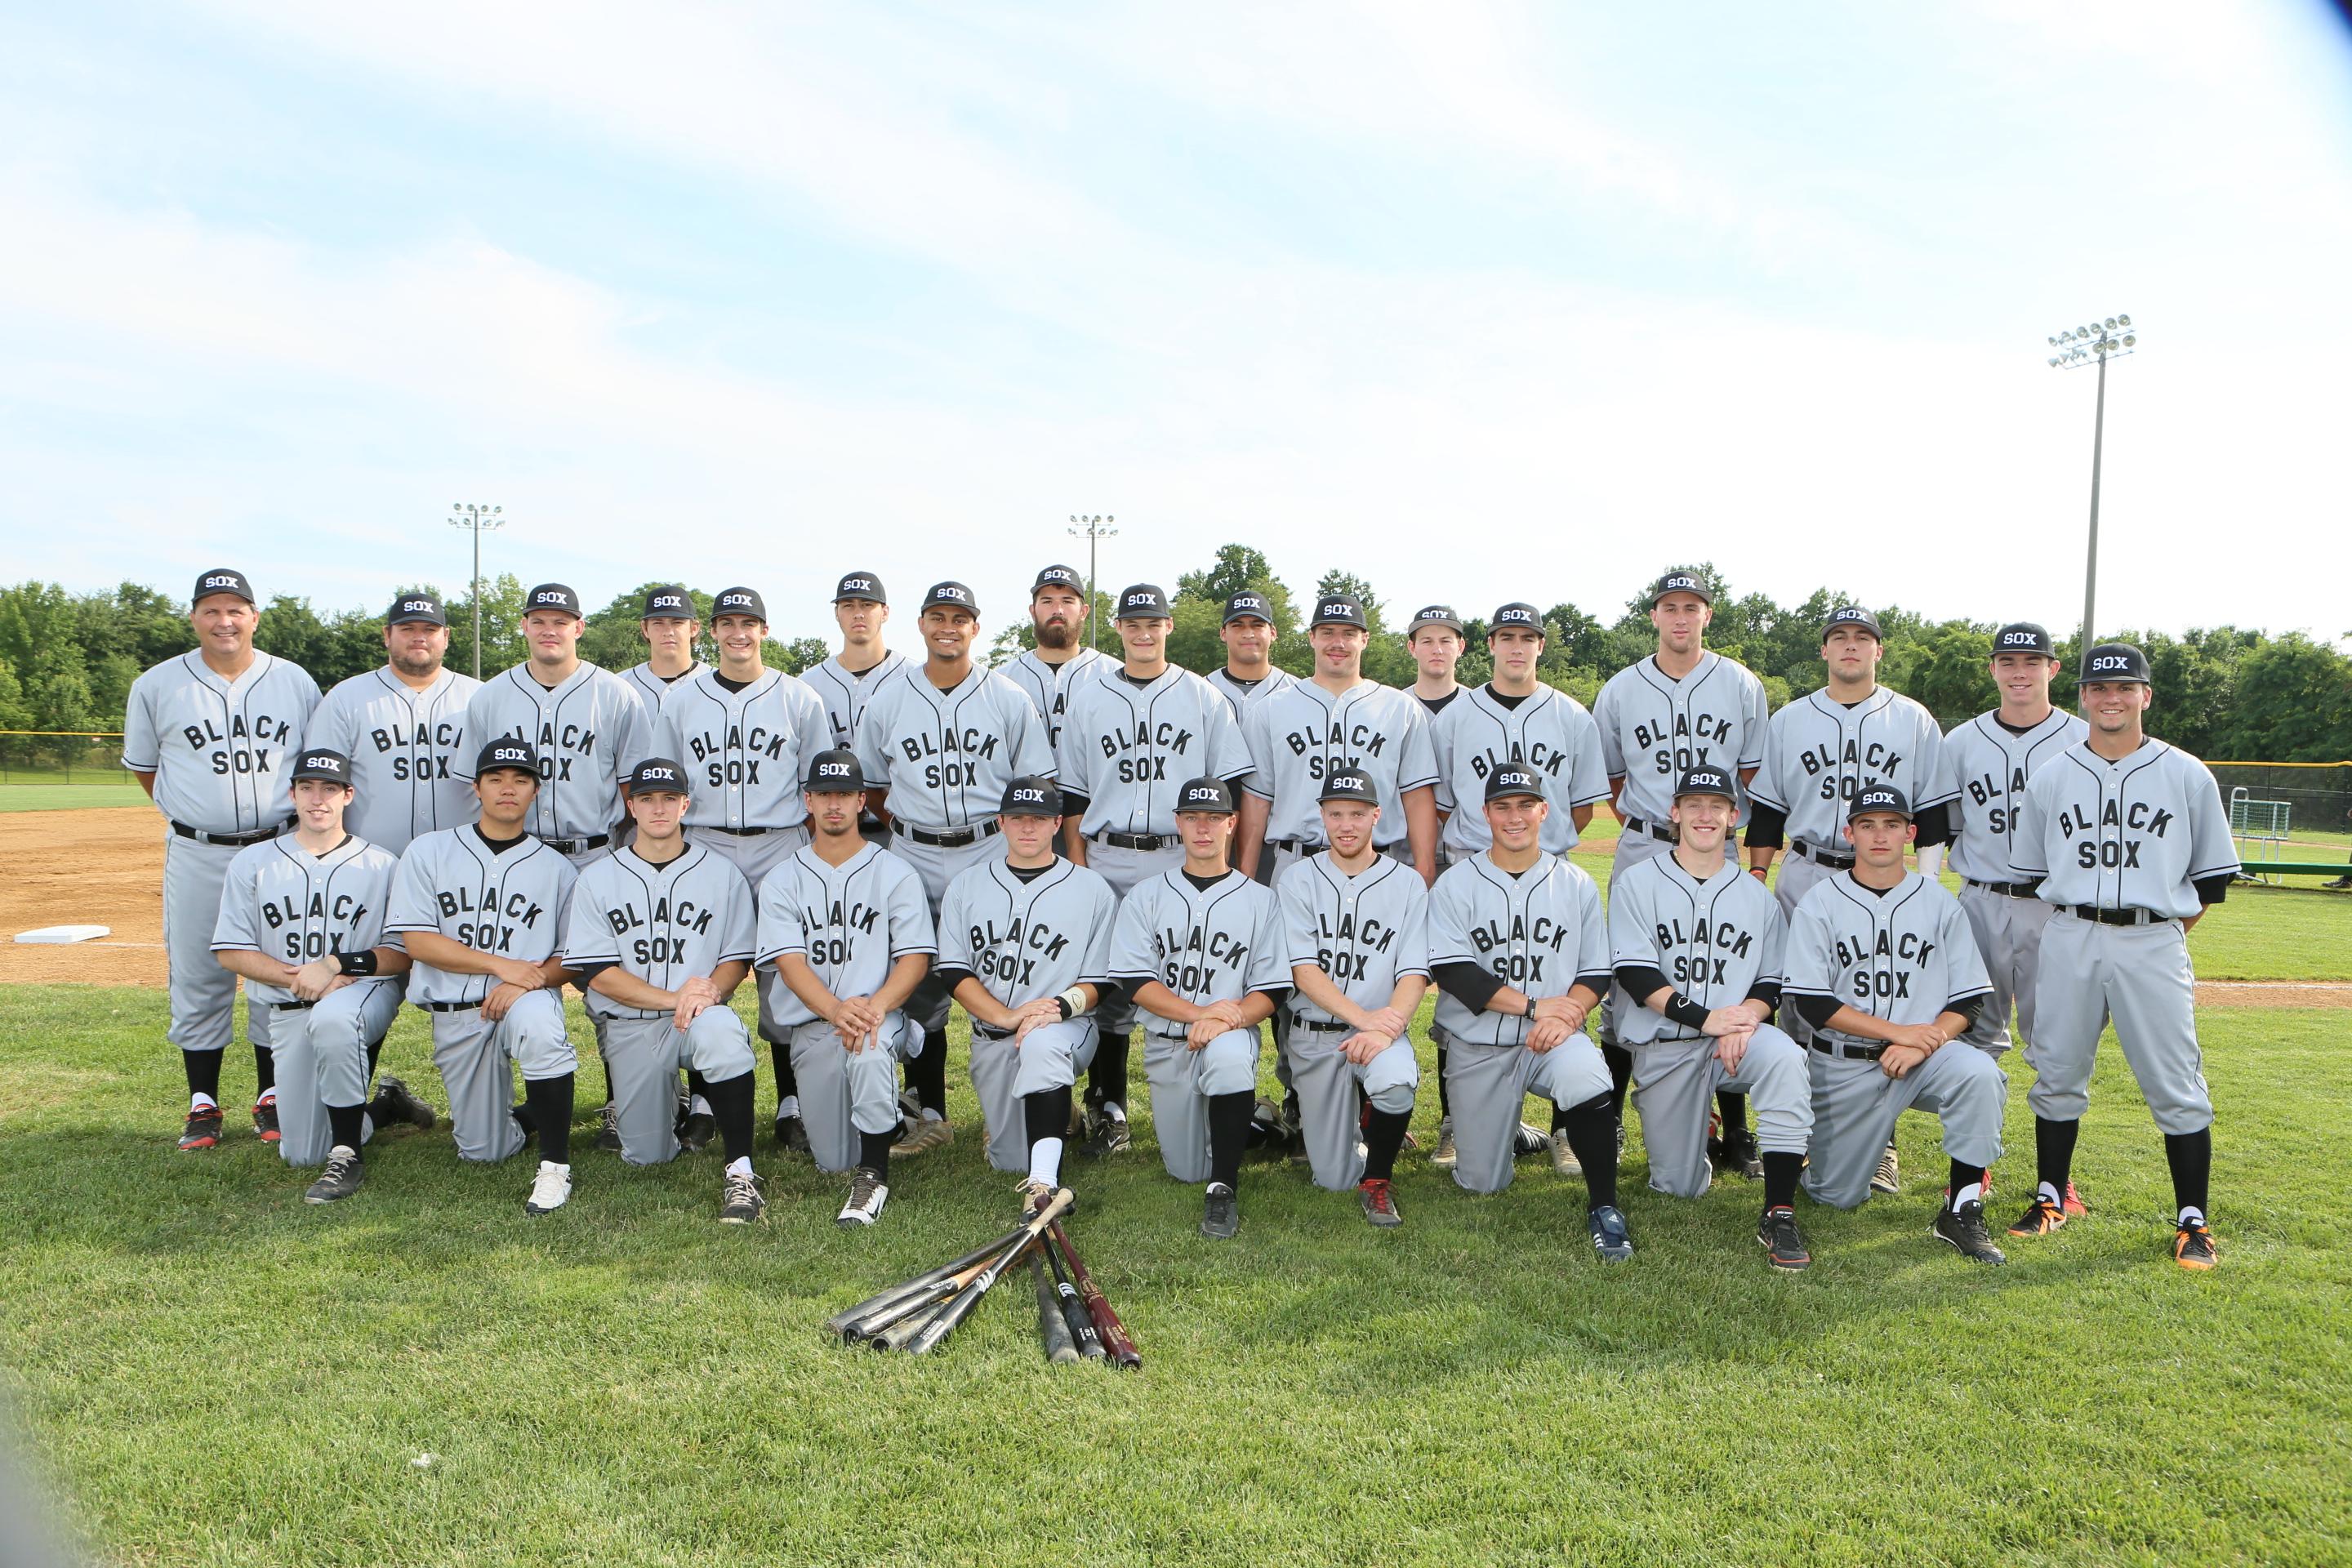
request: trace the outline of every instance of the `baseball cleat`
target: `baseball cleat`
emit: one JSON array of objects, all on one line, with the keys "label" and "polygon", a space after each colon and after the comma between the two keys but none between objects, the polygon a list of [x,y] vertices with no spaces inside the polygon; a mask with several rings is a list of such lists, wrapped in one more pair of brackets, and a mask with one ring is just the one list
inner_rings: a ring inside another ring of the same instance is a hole
[{"label": "baseball cleat", "polygon": [[2084,1217],[2091,1212],[2073,1182],[2069,1180],[2065,1186],[2062,1207],[2068,1217]]},{"label": "baseball cleat", "polygon": [[273,1097],[257,1101],[251,1113],[256,1132],[261,1142],[275,1144],[280,1141],[280,1132],[277,1105]]},{"label": "baseball cleat", "polygon": [[1206,1191],[1202,1218],[1200,1224],[1200,1232],[1203,1237],[1214,1239],[1232,1239],[1238,1234],[1237,1194],[1221,1183],[1211,1183]]},{"label": "baseball cleat", "polygon": [[379,1078],[376,1094],[367,1106],[368,1114],[380,1131],[394,1124],[405,1123],[427,1131],[436,1124],[436,1113],[411,1091],[400,1078],[387,1074]]},{"label": "baseball cleat", "polygon": [[223,1135],[224,1115],[217,1105],[188,1111],[177,1146],[180,1152],[192,1152],[215,1148]]},{"label": "baseball cleat", "polygon": [[1893,1195],[1900,1191],[1899,1160],[1895,1147],[1891,1142],[1884,1152],[1869,1184],[1870,1191]]},{"label": "baseball cleat", "polygon": [[2008,1227],[2009,1234],[2020,1237],[2046,1235],[2063,1226],[2068,1218],[2062,1206],[2037,1196],[2019,1218]]},{"label": "baseball cleat", "polygon": [[305,1204],[321,1205],[344,1199],[357,1194],[363,1178],[363,1163],[359,1152],[348,1146],[338,1144],[331,1149],[323,1172],[305,1192]]},{"label": "baseball cleat", "polygon": [[594,1148],[609,1152],[618,1152],[624,1147],[617,1125],[617,1110],[614,1104],[608,1100],[601,1110],[599,1131],[594,1140]]},{"label": "baseball cleat", "polygon": [[1602,1263],[1620,1263],[1632,1259],[1634,1250],[1625,1216],[1615,1205],[1603,1205],[1590,1212],[1588,1217],[1589,1229],[1599,1258]]},{"label": "baseball cleat", "polygon": [[1758,1143],[1751,1131],[1743,1127],[1733,1131],[1719,1140],[1719,1149],[1716,1160],[1717,1167],[1727,1173],[1737,1172],[1749,1180],[1760,1180],[1763,1175],[1763,1166]]},{"label": "baseball cleat", "polygon": [[1764,1211],[1756,1237],[1767,1250],[1769,1262],[1772,1268],[1790,1272],[1803,1270],[1810,1263],[1810,1255],[1798,1226],[1792,1207],[1780,1206]]},{"label": "baseball cleat", "polygon": [[836,1224],[845,1228],[872,1226],[878,1218],[886,1205],[889,1190],[874,1170],[861,1166],[855,1170],[852,1187],[848,1199],[836,1217]]},{"label": "baseball cleat", "polygon": [[1367,1223],[1377,1228],[1391,1228],[1402,1225],[1402,1221],[1393,1199],[1391,1182],[1387,1179],[1367,1178],[1359,1184],[1360,1199]]},{"label": "baseball cleat", "polygon": [[2174,1258],[2177,1264],[2183,1268],[2205,1270],[2214,1268],[2217,1261],[2216,1244],[2203,1220],[2192,1220],[2178,1227],[2175,1240]]},{"label": "baseball cleat", "polygon": [[697,1152],[707,1147],[717,1137],[718,1130],[715,1115],[710,1111],[688,1112],[679,1123],[676,1136],[685,1152]]},{"label": "baseball cleat", "polygon": [[526,1206],[526,1213],[534,1215],[551,1213],[565,1205],[572,1194],[572,1185],[569,1165],[541,1160]]},{"label": "baseball cleat", "polygon": [[2004,1265],[2006,1256],[1993,1244],[1985,1222],[1982,1203],[1972,1199],[1956,1208],[1940,1205],[1930,1232],[1951,1246],[1972,1262],[1986,1265]]},{"label": "baseball cleat", "polygon": [[1551,1166],[1556,1174],[1564,1177],[1580,1176],[1582,1173],[1581,1165],[1573,1151],[1565,1129],[1555,1129],[1549,1135],[1548,1142]]},{"label": "baseball cleat", "polygon": [[1550,1146],[1548,1135],[1529,1123],[1520,1121],[1514,1135],[1513,1152],[1515,1158],[1525,1157],[1547,1152]]},{"label": "baseball cleat", "polygon": [[933,1117],[920,1120],[892,1146],[893,1158],[914,1155],[951,1143],[953,1135],[951,1126],[942,1118]]},{"label": "baseball cleat", "polygon": [[805,1125],[802,1118],[796,1115],[777,1117],[774,1123],[774,1139],[779,1147],[788,1152],[807,1155],[810,1149]]},{"label": "baseball cleat", "polygon": [[723,1179],[721,1205],[718,1215],[722,1224],[741,1225],[754,1223],[763,1217],[766,1205],[756,1174],[745,1173],[726,1174]]},{"label": "baseball cleat", "polygon": [[1439,1168],[1452,1168],[1456,1165],[1458,1158],[1453,1118],[1448,1114],[1441,1119],[1435,1148],[1429,1159],[1429,1163]]},{"label": "baseball cleat", "polygon": [[1104,1116],[1099,1119],[1098,1131],[1079,1148],[1079,1152],[1089,1159],[1099,1159],[1128,1151],[1131,1148],[1131,1134],[1129,1121],[1126,1118]]}]

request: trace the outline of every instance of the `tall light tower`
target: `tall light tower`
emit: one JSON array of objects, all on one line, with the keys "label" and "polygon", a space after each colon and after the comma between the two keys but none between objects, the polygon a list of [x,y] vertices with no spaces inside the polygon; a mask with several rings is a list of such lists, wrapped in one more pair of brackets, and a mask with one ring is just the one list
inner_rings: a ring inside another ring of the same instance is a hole
[{"label": "tall light tower", "polygon": [[454,503],[450,526],[468,531],[472,534],[473,565],[470,595],[473,606],[473,676],[478,680],[481,675],[482,644],[482,582],[480,567],[481,533],[488,531],[495,531],[504,526],[501,507],[474,503]]},{"label": "tall light tower", "polygon": [[2096,363],[2098,374],[2083,620],[2077,659],[2089,651],[2094,637],[2098,517],[2103,447],[2105,376],[2108,359],[2134,353],[2137,338],[2129,314],[2119,314],[2090,325],[2079,326],[2048,338],[2050,368],[2072,369]]},{"label": "tall light tower", "polygon": [[1070,516],[1068,533],[1087,540],[1089,566],[1087,582],[1088,635],[1090,647],[1099,651],[1099,628],[1092,613],[1096,601],[1097,549],[1099,540],[1117,535],[1118,530],[1109,526],[1116,519],[1107,514],[1090,517]]}]

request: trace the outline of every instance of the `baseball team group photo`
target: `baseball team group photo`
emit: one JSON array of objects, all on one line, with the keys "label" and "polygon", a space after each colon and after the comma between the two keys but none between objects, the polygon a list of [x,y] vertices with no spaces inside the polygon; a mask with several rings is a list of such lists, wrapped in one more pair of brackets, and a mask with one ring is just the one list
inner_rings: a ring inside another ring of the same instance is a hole
[{"label": "baseball team group photo", "polygon": [[[507,62],[459,162],[397,36],[371,23],[157,15],[142,34],[27,25],[62,162],[0,195],[83,268],[0,269],[0,319],[42,300],[0,656],[0,1564],[1076,1562],[2352,1562],[2341,1046],[2352,1012],[2352,655],[2344,535],[2281,526],[2327,504],[2214,394],[2206,279],[2150,232],[2135,261],[2091,234],[1981,239],[1979,274],[1932,265],[1927,209],[1853,196],[1877,154],[1748,99],[1778,80],[1926,150],[1931,98],[2106,171],[2126,120],[2179,180],[2213,150],[2144,107],[2080,120],[1985,92],[2043,78],[2039,17],[1837,25],[1928,96],[1898,105],[1763,41],[1691,58],[1721,125],[1588,80],[1591,60],[1650,79],[1664,22],[1472,11],[1199,24],[857,16],[586,18],[552,51],[486,17],[420,17],[416,36]],[[2139,13],[2138,91],[2237,102],[2242,141],[2319,195],[2295,212],[2221,183],[2199,233],[2289,269],[2352,227],[2352,169],[2311,130],[2352,103],[2352,31],[2277,6],[2221,22]],[[1838,175],[1736,217],[1737,124]],[[126,185],[79,172],[107,124],[181,211],[132,238]],[[307,167],[340,156],[382,208],[471,234],[400,249]],[[2052,288],[2134,293],[2018,356],[2002,335]],[[572,124],[611,70],[667,87],[673,119]],[[1091,153],[1071,113],[1116,36],[1134,94]],[[1910,294],[1861,266],[1830,294],[1914,315],[1864,326],[1810,295],[1851,252],[1910,257]],[[318,145],[290,142],[240,76],[309,103]],[[1492,188],[1526,138],[1589,153]],[[1937,153],[1953,201],[2010,202]],[[1843,383],[1802,360],[1873,344]],[[98,494],[60,528],[44,486]],[[1382,206],[1332,204],[1377,170]]]}]

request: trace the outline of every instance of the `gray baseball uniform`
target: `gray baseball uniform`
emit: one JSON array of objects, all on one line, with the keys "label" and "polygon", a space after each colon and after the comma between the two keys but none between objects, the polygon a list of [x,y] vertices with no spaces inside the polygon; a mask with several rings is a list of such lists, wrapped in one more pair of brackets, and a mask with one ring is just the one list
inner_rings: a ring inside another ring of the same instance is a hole
[{"label": "gray baseball uniform", "polygon": [[1409,693],[1366,679],[1336,696],[1311,681],[1294,681],[1281,690],[1259,696],[1243,710],[1242,730],[1253,761],[1248,793],[1269,802],[1265,853],[1280,856],[1271,871],[1276,881],[1290,864],[1324,846],[1318,799],[1320,781],[1339,766],[1360,768],[1375,780],[1381,816],[1374,835],[1378,848],[1401,853],[1409,833],[1401,796],[1409,790],[1437,785],[1439,775],[1426,710]]},{"label": "gray baseball uniform", "polygon": [[[941,902],[936,972],[950,992],[965,974],[973,976],[1001,1003],[1014,1007],[1086,983],[1107,988],[1118,900],[1107,880],[1096,872],[1058,858],[1037,874],[1024,877],[999,859],[971,867],[957,877]],[[1091,1014],[1034,1028],[1024,1042],[974,1022],[971,1040],[972,1080],[985,1115],[988,1160],[998,1170],[1024,1173],[1030,1166],[1022,1100],[1035,1091],[1069,1086],[1096,1054],[1097,1019]]]},{"label": "gray baseball uniform", "polygon": [[[751,888],[738,868],[706,844],[689,840],[683,853],[662,866],[652,865],[628,847],[584,868],[572,889],[564,951],[565,963],[586,988],[597,972],[611,967],[668,992],[730,962],[751,963],[757,917]],[[641,1165],[666,1163],[680,1152],[675,1130],[679,1068],[698,1068],[709,1082],[722,1083],[753,1070],[750,1037],[739,1016],[724,1003],[703,1009],[683,1033],[675,1027],[673,1010],[633,1008],[593,989],[584,990],[587,1010],[604,1020],[604,1048],[625,1162]]]},{"label": "gray baseball uniform", "polygon": [[[902,655],[888,652],[877,664],[853,675],[836,656],[812,668],[803,679],[819,698],[833,733],[832,746],[854,751],[858,723],[876,688],[908,662]],[[861,827],[870,840],[887,849],[890,837],[873,813],[861,813]]]},{"label": "gray baseball uniform", "polygon": [[[184,1051],[224,1051],[229,1043],[237,978],[212,958],[211,946],[228,866],[241,848],[275,836],[293,814],[289,778],[320,694],[315,681],[299,666],[257,650],[248,668],[233,682],[215,674],[195,651],[162,662],[136,678],[128,695],[122,757],[126,769],[153,774],[153,802],[170,825],[165,842],[163,907],[170,1020],[166,1038]],[[257,1047],[269,1046],[269,1011],[247,1006],[247,1038]]]},{"label": "gray baseball uniform", "polygon": [[[1989,994],[1991,984],[1966,914],[1940,885],[1913,871],[1885,893],[1874,892],[1843,870],[1815,885],[1790,920],[1787,948],[1788,995],[1824,997],[1898,1025],[1929,1024],[1953,1005]],[[1900,1079],[1886,1077],[1879,1060],[1885,1047],[1874,1041],[1822,1029],[1810,1044],[1814,1121],[1804,1187],[1815,1200],[1841,1209],[1859,1206],[1902,1111],[1927,1110],[1941,1121],[1943,1147],[1952,1161],[1990,1168],[2000,1158],[2007,1079],[1992,1056],[1956,1042],[1938,1049]]]},{"label": "gray baseball uniform", "polygon": [[345,812],[345,828],[398,857],[414,838],[425,832],[470,824],[478,815],[478,802],[457,770],[472,758],[462,756],[467,705],[479,681],[446,668],[422,690],[413,689],[390,669],[381,668],[341,681],[327,693],[311,718],[303,743],[339,751],[352,760],[354,794]]},{"label": "gray baseball uniform", "polygon": [[452,772],[470,784],[475,756],[488,741],[509,735],[533,743],[541,759],[541,784],[529,819],[530,831],[580,868],[601,856],[625,816],[618,779],[651,754],[654,724],[633,682],[584,661],[559,687],[544,688],[522,664],[487,680],[467,702],[464,754],[453,760]]},{"label": "gray baseball uniform", "polygon": [[[1783,981],[1784,922],[1772,894],[1727,856],[1715,875],[1702,882],[1668,853],[1636,861],[1612,878],[1608,913],[1612,963],[1621,974],[1651,970],[1689,1001],[1710,1011],[1738,1005],[1754,996],[1775,1001]],[[1806,1052],[1787,1033],[1767,1022],[1753,1031],[1736,1072],[1717,1059],[1717,1041],[1636,1001],[1619,1021],[1619,1042],[1634,1054],[1634,1097],[1650,1159],[1650,1186],[1675,1196],[1697,1196],[1708,1189],[1712,1173],[1706,1151],[1707,1122],[1717,1091],[1729,1089],[1753,1096],[1760,1151],[1803,1153],[1811,1135],[1813,1115]]]},{"label": "gray baseball uniform", "polygon": [[[1204,889],[1196,888],[1180,868],[1139,883],[1120,904],[1110,958],[1112,977],[1131,988],[1155,980],[1194,1006],[1245,998],[1254,992],[1277,993],[1289,987],[1288,967],[1276,899],[1270,889],[1234,870]],[[1252,1090],[1255,1086],[1261,1039],[1257,1027],[1226,1031],[1198,1050],[1191,1049],[1183,1025],[1145,1014],[1145,1061],[1154,1126],[1166,1171],[1181,1183],[1205,1183],[1211,1174],[1208,1097]]]},{"label": "gray baseball uniform", "polygon": [[765,668],[740,691],[730,691],[716,669],[704,668],[669,688],[657,717],[653,752],[685,762],[693,784],[685,825],[703,845],[735,864],[756,894],[769,870],[808,841],[803,786],[809,759],[831,746],[828,718],[815,691],[795,677]]},{"label": "gray baseball uniform", "polygon": [[2019,733],[2000,723],[1997,710],[1980,715],[1946,734],[1946,758],[1959,793],[1952,809],[1956,831],[1948,865],[1965,880],[1959,896],[1987,963],[1994,991],[1969,1027],[1969,1042],[1997,1055],[2010,1048],[2012,1005],[2019,1034],[2030,1042],[2034,1037],[2036,984],[2042,944],[2052,913],[2012,859],[2012,838],[2028,781],[2042,765],[2088,735],[2088,726],[2077,716],[2055,708],[2042,723]]},{"label": "gray baseball uniform", "polygon": [[[471,826],[427,833],[413,842],[401,859],[385,930],[393,936],[417,931],[436,932],[477,952],[541,964],[564,946],[576,871],[563,855],[529,837],[499,851]],[[501,1161],[522,1148],[524,1134],[513,1118],[512,1063],[529,1081],[560,1079],[577,1070],[577,1056],[567,1035],[561,988],[541,988],[520,998],[496,1023],[483,1018],[479,1005],[499,983],[493,976],[445,972],[419,960],[411,968],[407,999],[432,1016],[435,1061],[450,1100],[452,1123],[459,1155],[472,1161]]]},{"label": "gray baseball uniform", "polygon": [[1244,684],[1233,678],[1227,669],[1220,668],[1202,678],[1232,705],[1238,720],[1255,703],[1285,691],[1297,683],[1297,677],[1278,668],[1269,667],[1269,674],[1257,681]]},{"label": "gray baseball uniform", "polygon": [[[1387,1005],[1401,978],[1429,974],[1428,889],[1415,871],[1389,857],[1376,857],[1368,869],[1351,877],[1334,864],[1327,849],[1297,863],[1285,873],[1276,888],[1287,964],[1317,968],[1351,1002],[1372,1010]],[[1356,1090],[1360,1087],[1375,1110],[1393,1113],[1411,1111],[1420,1077],[1411,1034],[1401,1035],[1363,1065],[1350,1063],[1339,1047],[1358,1031],[1294,991],[1286,1046],[1314,1181],[1328,1191],[1350,1190],[1362,1177],[1364,1161],[1359,1151]]]},{"label": "gray baseball uniform", "polygon": [[1540,834],[1540,848],[1553,855],[1566,854],[1579,840],[1570,808],[1606,800],[1610,793],[1600,731],[1591,715],[1574,699],[1546,686],[1519,700],[1497,697],[1490,686],[1463,691],[1433,721],[1433,739],[1438,773],[1437,805],[1448,816],[1443,837],[1456,861],[1482,853],[1493,841],[1482,807],[1486,776],[1502,762],[1519,762],[1544,776],[1550,808]]},{"label": "gray baseball uniform", "polygon": [[1118,661],[1094,647],[1079,647],[1059,666],[1046,662],[1036,648],[1029,648],[997,668],[1027,696],[1045,727],[1049,747],[1058,752],[1066,710],[1084,679],[1118,668]]},{"label": "gray baseball uniform", "polygon": [[2197,882],[2233,877],[2242,867],[2210,769],[2190,754],[2152,737],[2123,760],[2110,763],[2082,743],[2062,752],[2030,778],[2011,842],[2012,861],[2021,873],[2042,879],[2039,898],[2056,908],[2043,936],[2035,1024],[2026,1049],[2037,1076],[2028,1100],[2037,1118],[2065,1122],[2082,1118],[2100,1034],[2110,1019],[2158,1129],[2166,1134],[2195,1133],[2211,1125],[2212,1109],[2195,1031],[2194,981],[2181,921],[2202,909]]},{"label": "gray baseball uniform", "polygon": [[[1559,857],[1544,854],[1523,874],[1506,872],[1485,852],[1461,861],[1439,878],[1432,891],[1428,916],[1431,966],[1471,962],[1536,1001],[1566,994],[1580,980],[1603,995],[1611,976],[1608,936],[1599,890],[1589,874]],[[1598,1047],[1580,1032],[1540,1055],[1526,1046],[1531,1020],[1469,1007],[1454,994],[1441,992],[1434,1018],[1449,1038],[1445,1071],[1459,1152],[1454,1178],[1463,1188],[1480,1193],[1500,1192],[1511,1183],[1514,1143],[1525,1097],[1532,1092],[1563,1108],[1577,1105],[1611,1091],[1611,1075]]]},{"label": "gray baseball uniform", "polygon": [[650,715],[658,713],[668,691],[680,683],[708,671],[712,667],[696,658],[688,670],[674,679],[667,679],[656,673],[649,661],[638,664],[620,672],[637,692],[646,713]]},{"label": "gray baseball uniform", "polygon": [[1675,784],[1689,769],[1716,764],[1737,775],[1761,763],[1769,719],[1769,700],[1761,681],[1742,664],[1707,650],[1691,671],[1678,681],[1665,674],[1653,655],[1622,669],[1603,685],[1593,708],[1607,775],[1622,782],[1616,809],[1626,820],[1619,837],[1612,881],[1633,863],[1664,852],[1675,840],[1669,816]]},{"label": "gray baseball uniform", "polygon": [[[401,944],[384,930],[398,859],[382,847],[349,836],[325,855],[314,856],[286,837],[239,850],[228,867],[211,949],[252,952],[297,968],[314,959]],[[327,1107],[362,1105],[369,1100],[370,1047],[382,1039],[397,1015],[403,987],[400,976],[360,976],[312,1003],[300,1000],[288,988],[247,981],[247,1006],[271,1012],[282,1158],[291,1166],[322,1165],[332,1145]],[[362,1118],[362,1141],[373,1133],[372,1121]]]},{"label": "gray baseball uniform", "polygon": [[759,897],[756,964],[767,1010],[789,1031],[790,1051],[813,1158],[822,1171],[843,1171],[856,1163],[860,1133],[883,1133],[898,1127],[901,1116],[895,1098],[897,1064],[923,1051],[923,1034],[901,1011],[886,1016],[877,1044],[851,1054],[836,1032],[793,992],[776,970],[779,957],[798,953],[835,997],[870,996],[883,986],[898,958],[937,952],[933,926],[920,879],[907,862],[869,844],[839,868],[827,864],[808,846],[770,873]]}]

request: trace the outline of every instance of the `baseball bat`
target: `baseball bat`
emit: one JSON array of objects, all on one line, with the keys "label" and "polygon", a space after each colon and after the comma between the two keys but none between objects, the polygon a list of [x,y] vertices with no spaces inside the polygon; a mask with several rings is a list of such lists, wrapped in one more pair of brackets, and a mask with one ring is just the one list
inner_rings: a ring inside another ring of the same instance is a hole
[{"label": "baseball bat", "polygon": [[[846,1342],[863,1342],[883,1348],[903,1348],[902,1344],[882,1345],[886,1331],[920,1318],[958,1292],[1004,1253],[1002,1247],[997,1252],[947,1278],[924,1286],[854,1322],[843,1336]],[[1006,1246],[1016,1246],[1024,1238],[1016,1236]]]},{"label": "baseball bat", "polygon": [[1057,1251],[1050,1246],[1043,1249],[1055,1284],[1058,1303],[1065,1315],[1079,1352],[1085,1359],[1105,1359],[1108,1353],[1074,1286],[1070,1283]]},{"label": "baseball bat", "polygon": [[1082,1262],[1062,1226],[1056,1222],[1048,1234],[1061,1251],[1074,1281],[1112,1363],[1127,1370],[1139,1369],[1143,1359],[1119,1318]]},{"label": "baseball bat", "polygon": [[954,1296],[941,1296],[933,1299],[870,1338],[866,1342],[873,1348],[884,1351],[906,1351],[916,1337],[953,1303]]},{"label": "baseball bat", "polygon": [[890,1287],[834,1315],[824,1324],[826,1331],[837,1336],[845,1333],[855,1322],[918,1292],[921,1289],[965,1270],[1001,1251],[1018,1234],[1012,1231],[980,1248]]},{"label": "baseball bat", "polygon": [[1004,1270],[1019,1260],[1020,1255],[1066,1212],[1074,1202],[1074,1194],[1066,1188],[1058,1190],[1030,1223],[1021,1237],[1000,1260],[983,1270],[926,1321],[905,1347],[909,1354],[928,1354],[970,1315]]},{"label": "baseball bat", "polygon": [[1074,1363],[1079,1359],[1070,1325],[1063,1314],[1060,1302],[1037,1248],[1033,1247],[1027,1254],[1036,1300],[1041,1344],[1050,1363]]}]

